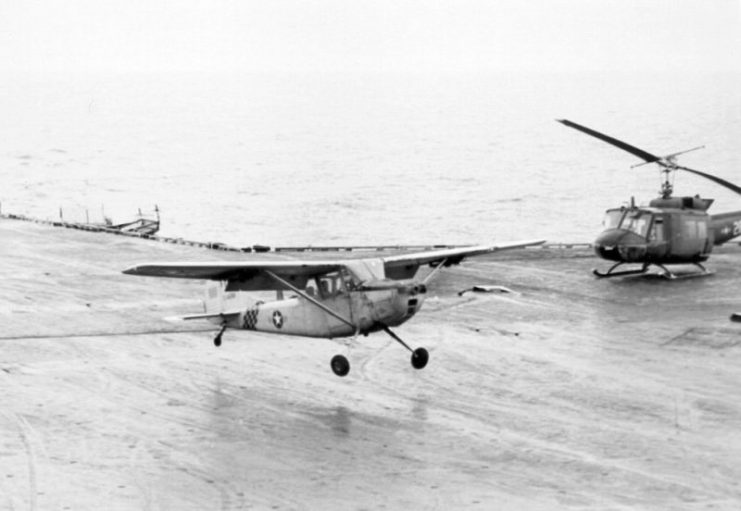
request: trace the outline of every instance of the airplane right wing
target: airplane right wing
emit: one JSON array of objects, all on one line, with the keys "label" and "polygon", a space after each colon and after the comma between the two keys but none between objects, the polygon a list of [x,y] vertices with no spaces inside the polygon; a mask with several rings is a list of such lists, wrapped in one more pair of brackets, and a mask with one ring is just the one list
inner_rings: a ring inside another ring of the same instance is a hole
[{"label": "airplane right wing", "polygon": [[502,250],[520,248],[544,244],[546,241],[542,239],[517,241],[486,245],[460,247],[390,256],[382,258],[385,268],[386,276],[393,279],[403,279],[412,278],[419,267],[424,264],[449,266],[460,263],[466,257],[482,255]]},{"label": "airplane right wing", "polygon": [[460,247],[398,255],[384,257],[382,258],[387,269],[395,267],[413,264],[419,265],[440,262],[447,260],[446,266],[458,263],[466,257],[481,255],[502,250],[520,248],[542,244],[546,241],[542,239],[530,240],[509,242],[487,245]]}]

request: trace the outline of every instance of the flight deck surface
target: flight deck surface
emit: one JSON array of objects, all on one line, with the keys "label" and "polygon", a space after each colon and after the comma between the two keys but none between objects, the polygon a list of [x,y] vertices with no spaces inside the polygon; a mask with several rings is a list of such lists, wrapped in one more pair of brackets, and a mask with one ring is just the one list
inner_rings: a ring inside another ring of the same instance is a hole
[{"label": "flight deck surface", "polygon": [[[0,510],[34,509],[655,509],[739,509],[741,498],[741,324],[729,321],[730,314],[741,309],[741,250],[737,245],[717,248],[707,264],[714,276],[674,281],[649,277],[598,281],[590,275],[591,268],[605,264],[585,249],[530,248],[470,259],[439,274],[419,315],[395,331],[408,343],[430,350],[430,364],[419,372],[410,367],[408,352],[382,332],[359,340],[352,348],[332,341],[228,330],[219,349],[211,343],[217,327],[201,322],[173,323],[162,318],[201,311],[199,282],[126,276],[120,271],[141,262],[291,256],[221,252],[0,219],[0,343]],[[346,353],[353,367],[346,378],[337,378],[328,365],[334,353]],[[512,293],[457,293],[475,285],[504,287]]]}]

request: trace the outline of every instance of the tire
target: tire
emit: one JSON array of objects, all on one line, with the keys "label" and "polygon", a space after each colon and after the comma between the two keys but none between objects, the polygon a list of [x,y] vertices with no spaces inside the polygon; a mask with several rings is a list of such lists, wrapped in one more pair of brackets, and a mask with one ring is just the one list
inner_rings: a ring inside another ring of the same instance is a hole
[{"label": "tire", "polygon": [[411,358],[411,363],[414,368],[419,370],[424,368],[427,364],[429,359],[429,355],[428,351],[424,348],[420,347],[413,351]]},{"label": "tire", "polygon": [[331,369],[337,376],[342,377],[346,376],[349,372],[350,368],[350,364],[346,357],[342,355],[335,355],[331,360]]}]

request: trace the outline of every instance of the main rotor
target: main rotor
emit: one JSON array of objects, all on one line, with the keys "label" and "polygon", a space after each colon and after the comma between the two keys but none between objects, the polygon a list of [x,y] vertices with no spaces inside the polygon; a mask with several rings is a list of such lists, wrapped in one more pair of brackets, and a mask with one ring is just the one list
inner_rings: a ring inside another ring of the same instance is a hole
[{"label": "main rotor", "polygon": [[661,188],[659,192],[662,199],[667,199],[671,197],[673,192],[673,173],[677,170],[691,170],[679,165],[676,160],[677,156],[701,149],[705,148],[705,145],[659,157],[654,161],[645,161],[641,163],[633,165],[629,168],[636,168],[651,163],[655,163],[661,167],[660,173],[662,177]]},{"label": "main rotor", "polygon": [[670,175],[677,170],[683,170],[704,177],[741,195],[741,187],[710,174],[683,166],[677,164],[676,157],[689,152],[704,148],[704,146],[700,146],[690,149],[674,153],[664,156],[657,156],[627,143],[565,119],[557,119],[557,121],[567,126],[587,134],[626,151],[644,160],[644,162],[630,167],[632,168],[644,165],[650,163],[655,163],[661,167],[662,179],[662,183],[660,193],[662,198],[666,199],[670,198],[673,191],[673,183]]}]

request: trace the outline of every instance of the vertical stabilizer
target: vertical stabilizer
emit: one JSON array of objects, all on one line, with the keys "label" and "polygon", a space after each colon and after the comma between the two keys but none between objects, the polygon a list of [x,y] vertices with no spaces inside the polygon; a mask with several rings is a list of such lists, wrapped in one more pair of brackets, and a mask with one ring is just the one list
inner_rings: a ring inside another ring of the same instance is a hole
[{"label": "vertical stabilizer", "polygon": [[204,298],[204,312],[209,313],[213,313],[222,312],[224,309],[224,294],[225,282],[209,281],[206,286]]}]

